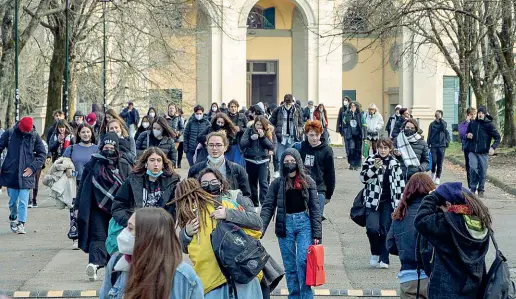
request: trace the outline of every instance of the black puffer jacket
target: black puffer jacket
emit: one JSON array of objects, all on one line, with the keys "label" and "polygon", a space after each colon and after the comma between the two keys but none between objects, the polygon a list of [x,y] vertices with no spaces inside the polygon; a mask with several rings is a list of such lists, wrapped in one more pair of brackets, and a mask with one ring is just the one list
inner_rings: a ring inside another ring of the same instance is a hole
[{"label": "black puffer jacket", "polygon": [[198,143],[197,140],[199,135],[204,131],[206,127],[210,126],[210,123],[206,117],[200,120],[198,120],[192,115],[189,120],[186,126],[184,133],[184,145],[183,143],[184,152],[186,153],[190,152],[191,153],[195,152]]},{"label": "black puffer jacket", "polygon": [[[251,194],[249,183],[248,176],[245,169],[241,166],[226,159],[226,179],[230,185],[230,190],[235,190],[239,189],[243,195],[250,198]],[[203,169],[208,168],[208,161],[203,161],[198,163],[197,163],[190,168],[188,172],[188,178],[197,178],[198,175]]]},{"label": "black puffer jacket", "polygon": [[[473,133],[473,139],[466,139],[467,143],[467,151],[480,154],[487,154],[491,146],[495,150],[500,143],[501,138],[493,122],[493,118],[487,114],[484,120],[477,119],[469,124],[467,131],[467,133]],[[493,145],[491,143],[494,138]]]},{"label": "black puffer jacket", "polygon": [[267,137],[260,137],[254,141],[251,137],[255,133],[253,128],[247,128],[244,132],[242,138],[240,142],[240,146],[244,152],[244,157],[248,159],[257,160],[262,160],[270,158],[269,151],[274,149],[273,143],[271,139]]},{"label": "black puffer jacket", "polygon": [[[285,196],[286,192],[285,187],[285,182],[286,178],[283,175],[282,177],[275,179],[270,186],[265,200],[262,207],[261,216],[263,223],[263,231],[265,232],[276,210],[275,233],[278,237],[282,238],[286,237],[286,200]],[[302,192],[308,214],[310,219],[313,239],[322,239],[322,219],[320,211],[320,205],[317,192],[317,187],[315,181],[307,175],[309,187]],[[296,160],[298,165],[303,165],[303,162],[298,151],[292,148],[288,148],[282,155],[280,161],[283,161],[286,155],[292,155]]]},{"label": "black puffer jacket", "polygon": [[141,156],[145,150],[149,147],[159,147],[172,162],[174,166],[177,161],[177,150],[174,139],[169,137],[164,137],[160,140],[154,137],[151,131],[144,131],[139,137],[136,143],[137,153],[138,156]]},{"label": "black puffer jacket", "polygon": [[442,147],[447,147],[450,141],[450,137],[449,133],[447,129],[447,123],[441,119],[440,121],[434,120],[429,126],[428,137],[427,142],[430,148],[431,147],[437,148]]},{"label": "black puffer jacket", "polygon": [[242,113],[238,113],[234,115],[232,115],[228,110],[227,115],[233,123],[234,125],[239,127],[240,128],[240,132],[243,132],[246,127],[247,121],[247,117]]},{"label": "black puffer jacket", "polygon": [[401,156],[398,156],[398,160],[400,161],[402,167],[403,173],[406,179],[406,182],[408,182],[411,176],[416,173],[420,172],[424,172],[428,171],[428,166],[430,162],[429,159],[429,149],[427,143],[422,138],[411,144],[413,150],[415,154],[420,162],[420,166],[416,167],[414,166],[406,167],[403,160]]},{"label": "black puffer jacket", "polygon": [[[119,224],[125,227],[130,217],[136,209],[143,207],[144,185],[148,179],[148,175],[140,175],[133,173],[124,182],[117,193],[113,201],[112,208],[112,216]],[[160,187],[162,194],[157,206],[166,209],[175,219],[175,204],[165,205],[174,200],[174,194],[176,186],[180,181],[180,176],[174,172],[171,176],[162,175],[159,177]]]}]

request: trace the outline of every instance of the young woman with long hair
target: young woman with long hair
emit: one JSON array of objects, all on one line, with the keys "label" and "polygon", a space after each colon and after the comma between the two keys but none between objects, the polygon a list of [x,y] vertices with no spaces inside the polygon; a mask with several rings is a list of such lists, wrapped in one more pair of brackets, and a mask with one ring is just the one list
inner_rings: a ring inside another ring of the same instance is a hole
[{"label": "young woman with long hair", "polygon": [[158,207],[165,208],[168,212],[174,216],[174,205],[166,205],[174,200],[174,191],[178,182],[180,181],[180,176],[174,171],[172,162],[169,160],[161,149],[156,147],[150,147],[141,155],[128,178],[124,182],[113,201],[112,214],[117,223],[125,227],[134,210],[145,207]]},{"label": "young woman with long hair", "polygon": [[218,103],[212,103],[210,107],[210,111],[208,113],[208,120],[210,120],[211,121],[214,116],[219,113],[221,113]]},{"label": "young woman with long hair", "polygon": [[111,109],[106,110],[106,113],[103,121],[99,131],[100,139],[103,139],[103,136],[109,131],[108,128],[108,123],[113,120],[115,119],[119,121],[119,122],[125,130],[127,133],[128,129],[128,128],[125,122],[118,114],[115,110],[110,108]]},{"label": "young woman with long hair", "polygon": [[177,160],[177,149],[175,143],[175,138],[177,137],[177,133],[171,129],[167,121],[164,117],[159,116],[155,118],[151,126],[152,129],[145,132],[140,135],[136,143],[137,152],[138,156],[142,154],[147,148],[152,147],[157,147],[161,149],[172,163],[175,169],[175,167]]},{"label": "young woman with long hair", "polygon": [[[387,237],[387,247],[390,254],[399,256],[401,264],[401,268],[398,277],[400,281],[400,293],[402,299],[417,298],[417,286],[418,282],[416,250],[417,246],[417,237],[418,233],[414,225],[414,220],[419,209],[423,201],[423,198],[435,190],[435,186],[430,177],[424,173],[416,173],[410,179],[405,188],[402,199],[392,215],[392,224]],[[419,298],[425,299],[427,298],[428,275],[423,271],[421,271],[420,280],[420,287]]]},{"label": "young woman with long hair", "polygon": [[404,190],[405,184],[400,163],[396,158],[391,155],[393,149],[393,145],[391,140],[387,138],[380,138],[377,144],[377,153],[369,156],[363,163],[360,175],[360,180],[365,186],[363,194],[366,208],[366,230],[370,245],[371,255],[370,266],[387,269],[390,263],[389,258],[389,253],[386,247],[386,240],[391,224],[391,215],[401,198]]},{"label": "young woman with long hair", "polygon": [[133,165],[136,159],[136,147],[134,138],[130,136],[128,132],[124,126],[124,124],[117,119],[112,119],[114,120],[109,121],[107,125],[108,132],[112,132],[116,133],[119,138],[120,146],[120,150],[124,158],[132,165]]},{"label": "young woman with long hair", "polygon": [[119,253],[115,253],[106,267],[106,273],[100,293],[100,298],[157,299],[169,298],[176,299],[203,299],[204,295],[202,283],[191,266],[182,261],[181,244],[175,232],[175,223],[171,215],[161,208],[148,207],[136,211],[130,218],[128,222],[128,227],[121,232],[117,239]]},{"label": "young woman with long hair", "polygon": [[289,296],[293,298],[313,298],[312,288],[305,284],[308,247],[313,244],[318,244],[322,238],[322,221],[316,183],[306,174],[302,159],[297,150],[293,148],[288,148],[283,153],[280,160],[282,164],[282,176],[274,180],[269,188],[267,195],[262,207],[261,214],[264,226],[263,232],[265,232],[272,218],[276,213],[275,229],[285,269]]},{"label": "young woman with long hair", "polygon": [[327,112],[323,103],[320,103],[316,108],[313,113],[313,119],[316,120],[320,121],[323,127],[323,136],[322,134],[323,139],[327,142],[329,142],[328,138],[329,138],[328,128],[328,124],[329,120],[328,117]]},{"label": "young woman with long hair", "polygon": [[74,144],[75,137],[74,139],[73,129],[63,120],[59,120],[56,124],[55,130],[53,134],[50,139],[49,148],[49,154],[52,158],[52,162],[54,162],[63,155],[65,151],[70,145]]},{"label": "young woman with long hair", "polygon": [[[414,220],[414,224],[417,230],[434,247],[434,254],[430,256],[433,266],[428,287],[428,298],[442,299],[447,298],[477,298],[481,289],[482,281],[486,273],[485,258],[489,248],[489,240],[491,231],[492,219],[488,209],[478,197],[462,186],[461,182],[448,182],[442,184],[433,192],[425,197]],[[423,257],[423,264],[430,262]]]},{"label": "young woman with long hair", "polygon": [[141,123],[137,130],[135,134],[134,140],[138,140],[139,136],[144,132],[152,129],[151,126],[152,121],[151,121],[150,117],[146,115],[147,116],[142,117]]},{"label": "young woman with long hair", "polygon": [[113,199],[130,172],[130,165],[122,158],[119,149],[118,136],[114,133],[109,133],[105,135],[100,147],[101,152],[92,156],[90,161],[84,167],[79,192],[75,201],[74,206],[77,215],[78,235],[78,247],[89,254],[89,263],[86,269],[87,276],[91,282],[97,279],[97,270],[105,266],[108,260],[108,254],[105,247],[105,242],[107,238],[109,222],[112,216],[111,211],[113,203]]},{"label": "young woman with long hair", "polygon": [[269,174],[270,152],[274,150],[273,138],[273,134],[270,129],[270,124],[264,116],[259,116],[254,119],[254,121],[250,128],[245,129],[240,142],[240,146],[244,152],[244,157],[246,161],[246,170],[248,174],[251,191],[251,198],[256,208],[257,207],[264,202],[269,186]]},{"label": "young woman with long hair", "polygon": [[147,112],[146,116],[148,116],[151,121],[151,122],[155,120],[154,119],[158,116],[157,109],[154,107],[150,107]]},{"label": "young woman with long hair", "polygon": [[365,120],[360,109],[360,105],[356,102],[350,102],[349,109],[346,113],[344,122],[347,129],[344,137],[349,148],[348,161],[350,170],[358,170],[361,163],[363,140],[365,138],[363,128],[365,124]]},{"label": "young woman with long hair", "polygon": [[[217,189],[222,190],[222,184],[213,172],[206,172],[201,178],[203,186],[196,179],[190,178],[179,183],[175,192],[178,226],[182,229],[180,233],[183,240],[183,251],[188,254],[194,266],[195,271],[202,281],[204,288],[205,298],[212,299],[229,298],[229,287],[226,279],[221,271],[213,250],[210,239],[211,232],[216,228],[217,220],[227,220],[235,223],[249,233],[248,229],[254,231],[256,236],[260,236],[261,222],[249,202],[244,207],[229,198],[223,198],[219,195],[210,194]],[[249,298],[256,299],[263,298],[259,280],[256,278],[247,284],[236,284],[236,290],[239,298]],[[204,191],[208,189],[211,193]]]},{"label": "young woman with long hair", "polygon": [[408,181],[412,175],[418,172],[425,172],[428,170],[429,160],[429,148],[422,135],[418,123],[413,119],[407,119],[401,128],[401,133],[396,138],[396,148],[394,152],[395,155],[401,163],[405,180]]}]

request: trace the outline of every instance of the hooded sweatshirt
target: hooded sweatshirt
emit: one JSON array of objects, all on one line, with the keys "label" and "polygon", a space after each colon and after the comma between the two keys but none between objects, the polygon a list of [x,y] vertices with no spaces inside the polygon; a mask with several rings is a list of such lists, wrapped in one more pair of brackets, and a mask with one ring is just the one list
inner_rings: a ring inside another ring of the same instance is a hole
[{"label": "hooded sweatshirt", "polygon": [[317,185],[317,192],[325,192],[326,199],[331,199],[335,189],[335,171],[334,158],[332,148],[328,146],[327,141],[322,141],[319,145],[314,147],[307,141],[302,141],[299,152],[303,161],[308,174],[314,179]]},{"label": "hooded sweatshirt", "polygon": [[[485,259],[489,246],[489,237],[488,230],[483,224],[481,230],[475,230],[468,226],[466,221],[467,217],[456,212],[443,212],[440,207],[449,202],[453,205],[462,205],[466,203],[462,193],[468,191],[462,188],[462,183],[444,183],[438,187],[436,191],[427,196],[423,201],[414,222],[417,231],[433,245],[435,249],[432,272],[428,288],[429,298],[469,298],[474,299],[480,290],[482,280],[486,272]],[[474,215],[468,218],[473,219]]]}]

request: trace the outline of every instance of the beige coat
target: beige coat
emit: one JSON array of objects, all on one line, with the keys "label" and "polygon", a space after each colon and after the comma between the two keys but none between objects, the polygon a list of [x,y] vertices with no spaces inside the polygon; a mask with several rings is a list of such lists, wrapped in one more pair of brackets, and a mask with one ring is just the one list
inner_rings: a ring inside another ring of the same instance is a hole
[{"label": "beige coat", "polygon": [[43,179],[43,184],[51,188],[51,192],[50,196],[55,199],[64,202],[70,209],[73,205],[72,204],[73,199],[76,197],[76,178],[72,176],[72,175],[75,170],[74,164],[70,158],[61,157],[54,162],[46,176]]}]

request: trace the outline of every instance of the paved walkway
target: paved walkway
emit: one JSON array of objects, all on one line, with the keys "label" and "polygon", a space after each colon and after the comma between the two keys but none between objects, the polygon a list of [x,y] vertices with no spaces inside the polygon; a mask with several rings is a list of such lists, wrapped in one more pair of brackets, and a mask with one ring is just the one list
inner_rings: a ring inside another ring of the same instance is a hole
[{"label": "paved walkway", "polygon": [[[23,290],[27,291],[42,290],[94,290],[100,287],[103,271],[99,271],[99,282],[87,282],[85,271],[88,256],[80,251],[71,250],[71,241],[66,238],[68,227],[68,215],[66,211],[57,209],[54,202],[48,198],[48,189],[43,186],[38,208],[29,210],[26,236],[10,233],[8,219],[8,199],[5,191],[0,197],[0,270],[0,290]],[[370,255],[365,229],[357,226],[349,219],[349,210],[355,195],[363,187],[358,178],[358,172],[348,170],[345,160],[337,158],[337,188],[333,199],[326,207],[325,213],[328,220],[324,222],[323,241],[325,245],[325,256],[327,276],[327,283],[322,289],[382,289],[397,290],[399,285],[396,276],[400,266],[397,257],[391,257],[391,268],[386,270],[371,269],[368,264]],[[499,244],[507,258],[511,268],[516,268],[516,234],[513,229],[516,224],[516,199],[489,184],[486,190],[486,202],[491,211]],[[271,225],[262,242],[276,260],[281,261],[277,240],[273,232],[274,224]],[[465,181],[463,170],[446,163],[442,181]],[[343,156],[341,149],[335,149],[335,156]],[[181,176],[186,178],[186,169],[179,169]],[[285,279],[278,287],[286,288]]]}]

